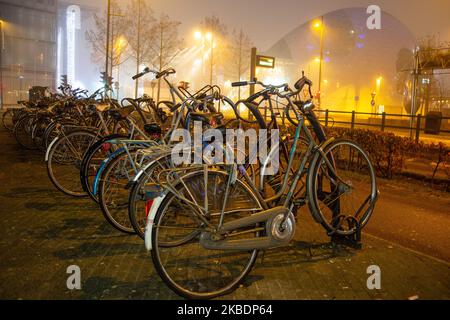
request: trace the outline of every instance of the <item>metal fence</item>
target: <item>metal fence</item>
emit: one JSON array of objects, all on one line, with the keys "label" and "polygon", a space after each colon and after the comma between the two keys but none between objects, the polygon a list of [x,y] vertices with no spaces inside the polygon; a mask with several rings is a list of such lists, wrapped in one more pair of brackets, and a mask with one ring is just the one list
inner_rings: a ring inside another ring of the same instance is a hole
[{"label": "metal fence", "polygon": [[[381,113],[373,113],[350,111],[340,111],[325,109],[327,110],[317,110],[320,120],[326,127],[335,125],[347,127],[353,129],[357,126],[362,126],[377,129],[381,131],[390,130],[404,130],[409,132],[410,137],[415,139],[418,143],[421,133],[427,133],[426,123],[427,117],[420,114],[416,115]],[[436,134],[442,133],[450,135],[450,117],[441,117],[438,118],[440,125]]]}]

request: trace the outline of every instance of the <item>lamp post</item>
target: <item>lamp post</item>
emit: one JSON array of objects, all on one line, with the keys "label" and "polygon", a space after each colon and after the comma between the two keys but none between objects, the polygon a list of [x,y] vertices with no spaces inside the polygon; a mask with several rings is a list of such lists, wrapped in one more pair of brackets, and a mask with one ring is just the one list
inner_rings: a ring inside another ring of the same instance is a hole
[{"label": "lamp post", "polygon": [[[107,18],[106,37],[106,49],[105,74],[107,79],[109,75],[108,68],[109,70],[109,45],[110,39],[109,41],[110,34],[110,30],[111,4],[111,0],[108,0],[107,9]],[[105,88],[107,87],[107,83],[105,83]]]},{"label": "lamp post", "polygon": [[320,44],[319,71],[318,92],[318,106],[320,110],[321,104],[321,93],[322,73],[323,53],[324,32],[324,27],[323,16],[321,16],[320,20],[316,20],[313,24],[313,28],[317,30],[320,30]]},{"label": "lamp post", "polygon": [[[138,0],[138,14],[137,33],[137,42],[136,61],[136,74],[140,72],[139,71],[140,59],[141,59],[140,54],[141,49],[140,48],[140,44],[141,24],[141,0]],[[140,78],[136,78],[135,83],[135,99],[136,99],[138,95],[139,79]]]},{"label": "lamp post", "polygon": [[3,110],[4,106],[4,102],[3,85],[4,87],[3,78],[3,71],[2,56],[4,48],[4,43],[3,26],[3,22],[4,21],[0,20],[0,101],[1,104],[0,109]]},{"label": "lamp post", "polygon": [[213,65],[214,43],[213,34],[210,32],[209,31],[206,35],[207,40],[210,40],[210,84],[212,87],[213,77]]}]

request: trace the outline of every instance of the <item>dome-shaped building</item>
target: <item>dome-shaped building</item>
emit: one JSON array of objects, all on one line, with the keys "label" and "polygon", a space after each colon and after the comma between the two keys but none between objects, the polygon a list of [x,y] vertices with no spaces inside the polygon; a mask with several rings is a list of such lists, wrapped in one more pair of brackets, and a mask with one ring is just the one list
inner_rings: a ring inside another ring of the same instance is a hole
[{"label": "dome-shaped building", "polygon": [[[314,82],[314,90],[318,92],[318,80],[319,76],[321,31],[323,40],[322,47],[321,108],[336,110],[365,112],[378,111],[381,104],[385,111],[391,113],[404,113],[403,103],[404,87],[405,82],[409,76],[413,61],[413,50],[416,45],[415,37],[402,22],[386,12],[381,12],[381,29],[370,30],[367,25],[367,21],[370,16],[366,11],[367,7],[342,9],[328,13],[323,16],[323,26],[321,18],[304,23],[287,34],[270,48],[265,54],[277,57],[277,62],[285,81],[294,82],[300,77],[302,69]],[[270,74],[276,71],[264,71],[266,77],[270,78]],[[265,77],[260,75],[261,79]]]}]

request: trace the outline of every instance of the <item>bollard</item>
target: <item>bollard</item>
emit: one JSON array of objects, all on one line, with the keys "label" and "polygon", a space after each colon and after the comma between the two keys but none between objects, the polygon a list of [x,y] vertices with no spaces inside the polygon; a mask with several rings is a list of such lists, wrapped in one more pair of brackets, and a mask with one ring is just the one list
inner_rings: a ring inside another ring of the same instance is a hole
[{"label": "bollard", "polygon": [[420,114],[418,115],[417,116],[416,132],[415,139],[416,143],[420,142],[419,141],[421,126],[421,119],[422,115]]},{"label": "bollard", "polygon": [[351,125],[351,129],[354,129],[355,123],[355,111],[352,111],[352,116]]}]

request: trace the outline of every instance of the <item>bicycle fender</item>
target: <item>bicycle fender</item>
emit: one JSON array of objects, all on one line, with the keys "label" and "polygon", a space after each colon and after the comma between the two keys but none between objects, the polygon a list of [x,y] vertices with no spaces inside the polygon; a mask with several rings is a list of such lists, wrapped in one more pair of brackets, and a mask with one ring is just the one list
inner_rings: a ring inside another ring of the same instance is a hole
[{"label": "bicycle fender", "polygon": [[119,149],[113,153],[108,157],[103,160],[99,169],[96,174],[93,184],[93,188],[92,190],[94,195],[98,194],[97,193],[98,187],[102,173],[106,167],[107,163],[114,159],[117,155],[125,150],[124,148],[121,148]]},{"label": "bicycle fender", "polygon": [[50,151],[53,146],[59,139],[59,137],[55,137],[54,139],[49,145],[46,151],[45,158],[46,163],[49,159],[49,155]]},{"label": "bicycle fender", "polygon": [[139,180],[143,173],[157,161],[158,161],[163,158],[171,154],[169,152],[168,154],[164,154],[152,160],[152,161],[145,165],[145,167],[140,170],[139,171],[135,176],[133,179],[133,183],[135,183]]},{"label": "bicycle fender", "polygon": [[155,217],[159,207],[166,196],[167,192],[164,193],[164,194],[154,199],[152,206],[147,219],[147,222],[145,230],[145,236],[144,238],[145,242],[145,246],[147,250],[148,251],[152,250],[152,231]]}]

